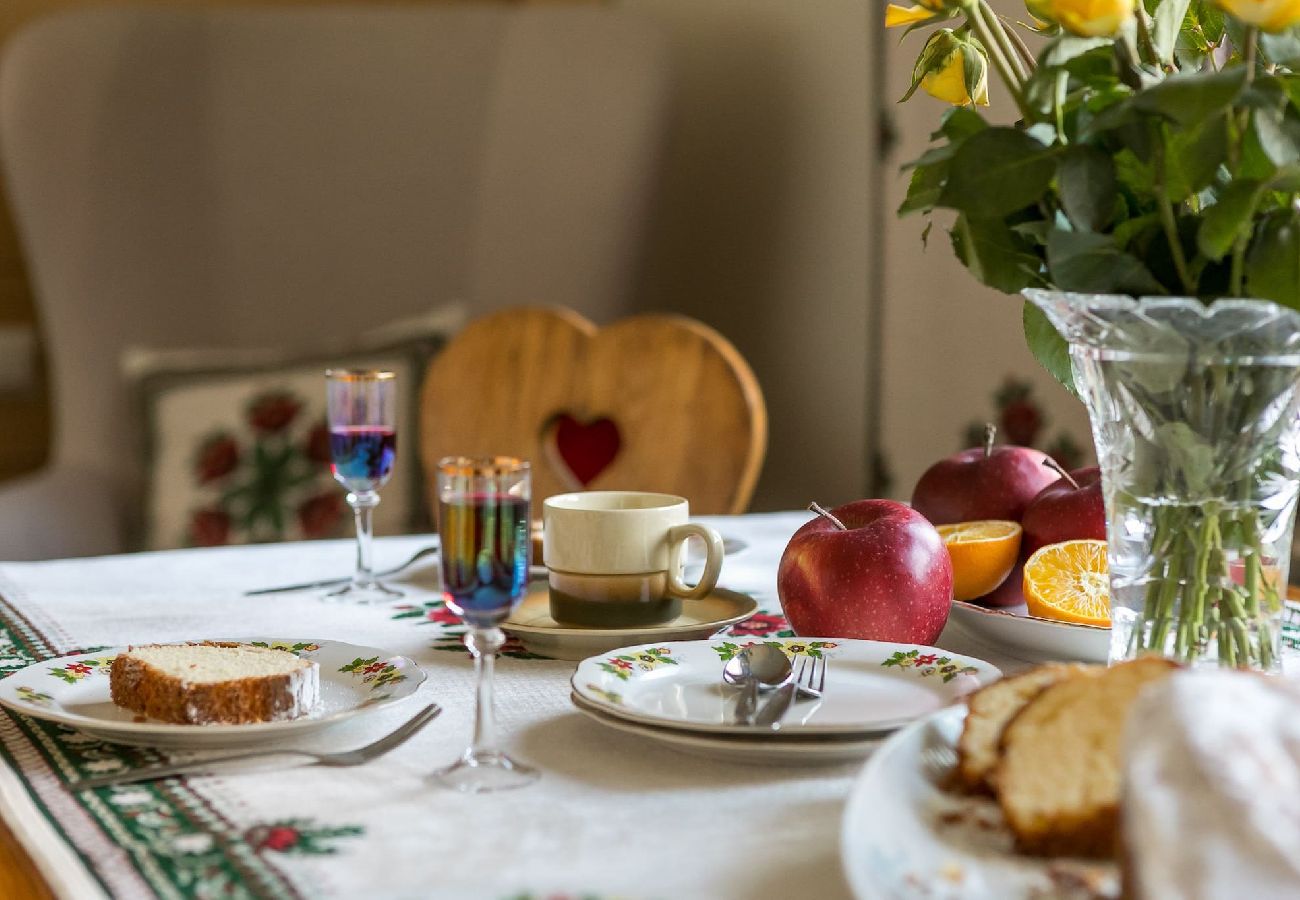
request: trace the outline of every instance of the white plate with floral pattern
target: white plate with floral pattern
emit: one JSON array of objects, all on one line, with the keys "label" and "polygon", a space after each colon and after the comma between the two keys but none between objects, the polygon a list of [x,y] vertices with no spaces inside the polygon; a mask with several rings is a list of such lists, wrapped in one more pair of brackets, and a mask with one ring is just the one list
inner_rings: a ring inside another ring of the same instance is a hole
[{"label": "white plate with floral pattern", "polygon": [[1024,605],[1001,608],[989,608],[966,602],[954,601],[950,618],[973,637],[994,648],[1025,657],[1029,661],[1061,660],[1105,663],[1108,659],[1111,630],[1106,627],[1063,622],[1029,615]]},{"label": "white plate with floral pattern", "polygon": [[[821,700],[795,702],[783,720],[780,734],[783,739],[814,735],[858,735],[888,731],[940,709],[1001,676],[999,669],[984,661],[925,646],[833,638],[765,638],[760,641],[780,648],[793,660],[823,656],[827,662],[826,686]],[[740,650],[758,640],[732,639],[636,645],[589,658],[580,663],[572,679],[573,692],[602,712],[639,723],[682,730],[720,734],[774,734],[769,728],[732,724],[737,688],[722,682],[722,667]]]},{"label": "white plate with floral pattern", "polygon": [[846,805],[841,828],[841,859],[856,900],[893,900],[920,896],[937,900],[1027,900],[1052,897],[1112,898],[1118,894],[1118,877],[1113,863],[1059,858],[1032,858],[1014,853],[1013,840],[994,798],[964,796],[948,788],[956,758],[956,743],[964,723],[965,707],[949,708],[897,732],[875,750],[856,781]]},{"label": "white plate with floral pattern", "polygon": [[811,739],[806,736],[791,740],[769,735],[761,738],[745,735],[727,735],[707,734],[646,725],[604,714],[576,695],[570,695],[574,706],[584,715],[603,726],[640,738],[653,740],[685,753],[733,762],[790,765],[832,765],[861,760],[881,744],[883,737],[827,736]]},{"label": "white plate with floral pattern", "polygon": [[414,693],[427,676],[411,659],[379,649],[336,641],[256,637],[250,638],[218,638],[280,648],[320,664],[321,702],[308,714],[292,720],[238,725],[181,725],[149,720],[114,704],[110,698],[108,668],[123,646],[61,657],[25,667],[0,681],[0,705],[25,715],[69,725],[93,736],[118,743],[170,747],[214,747],[266,742],[305,734],[397,702]]}]

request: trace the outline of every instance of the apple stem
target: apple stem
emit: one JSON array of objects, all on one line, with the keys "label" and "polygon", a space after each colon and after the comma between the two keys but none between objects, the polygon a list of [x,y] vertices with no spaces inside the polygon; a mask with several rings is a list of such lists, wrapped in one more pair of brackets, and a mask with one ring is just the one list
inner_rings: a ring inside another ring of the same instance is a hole
[{"label": "apple stem", "polygon": [[997,426],[992,423],[987,423],[985,427],[984,438],[984,457],[989,458],[992,453],[997,431]]},{"label": "apple stem", "polygon": [[808,509],[831,522],[836,528],[842,531],[848,530],[841,520],[816,502],[809,503]]},{"label": "apple stem", "polygon": [[1049,456],[1044,459],[1042,464],[1058,473],[1062,477],[1077,491],[1080,487],[1076,480],[1056,460]]}]

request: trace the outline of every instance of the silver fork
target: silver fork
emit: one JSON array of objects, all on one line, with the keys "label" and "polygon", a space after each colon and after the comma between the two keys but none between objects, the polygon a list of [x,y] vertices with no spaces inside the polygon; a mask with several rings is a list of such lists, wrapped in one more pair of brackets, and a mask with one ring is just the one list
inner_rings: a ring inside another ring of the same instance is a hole
[{"label": "silver fork", "polygon": [[800,659],[795,678],[798,698],[821,699],[825,688],[827,661],[825,657],[804,657]]},{"label": "silver fork", "polygon": [[203,772],[216,765],[275,756],[295,756],[309,758],[313,764],[331,767],[347,767],[360,765],[379,757],[404,743],[441,714],[442,708],[436,703],[428,706],[386,736],[355,750],[331,753],[321,753],[292,749],[277,749],[254,751],[192,761],[149,766],[125,772],[112,773],[80,780],[70,785],[71,790],[81,791],[113,785],[156,779],[182,774]]},{"label": "silver fork", "polygon": [[[350,581],[353,576],[345,576],[246,591],[243,596],[258,596],[278,593],[302,591],[341,585]],[[422,559],[438,553],[440,545],[435,544],[420,549],[402,563],[389,569],[372,573],[374,578],[386,578],[403,572]]]}]

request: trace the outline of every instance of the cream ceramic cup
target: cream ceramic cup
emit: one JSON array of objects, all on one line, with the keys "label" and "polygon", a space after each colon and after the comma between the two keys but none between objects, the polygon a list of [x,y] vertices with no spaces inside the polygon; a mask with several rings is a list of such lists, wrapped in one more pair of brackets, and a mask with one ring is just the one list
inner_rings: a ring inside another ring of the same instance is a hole
[{"label": "cream ceramic cup", "polygon": [[[722,537],[713,529],[689,521],[689,504],[685,498],[664,494],[627,491],[596,491],[555,495],[544,501],[543,560],[548,570],[551,616],[560,624],[615,628],[662,624],[681,615],[681,600],[704,597],[715,587],[724,556]],[[693,588],[682,580],[683,555],[688,537],[703,538],[708,550],[703,573]]]}]

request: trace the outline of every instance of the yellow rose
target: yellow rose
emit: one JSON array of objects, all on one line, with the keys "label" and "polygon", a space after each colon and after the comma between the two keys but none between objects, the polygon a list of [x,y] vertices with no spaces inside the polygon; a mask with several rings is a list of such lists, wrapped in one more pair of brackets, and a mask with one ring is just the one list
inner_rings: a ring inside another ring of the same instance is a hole
[{"label": "yellow rose", "polygon": [[984,49],[974,37],[958,34],[949,29],[939,29],[930,36],[914,68],[912,85],[903,99],[907,99],[918,87],[940,100],[957,106],[974,105],[988,106],[987,82],[988,64]]},{"label": "yellow rose", "polygon": [[1267,32],[1278,32],[1300,23],[1300,0],[1216,0],[1218,6],[1244,24],[1257,27]]},{"label": "yellow rose", "polygon": [[919,0],[919,4],[911,7],[904,7],[891,3],[887,5],[885,15],[885,27],[889,28],[909,25],[938,18],[944,13],[948,5],[947,0]]},{"label": "yellow rose", "polygon": [[1044,4],[1046,13],[1073,34],[1088,37],[1113,35],[1134,16],[1135,5],[1134,0],[1047,0]]}]

